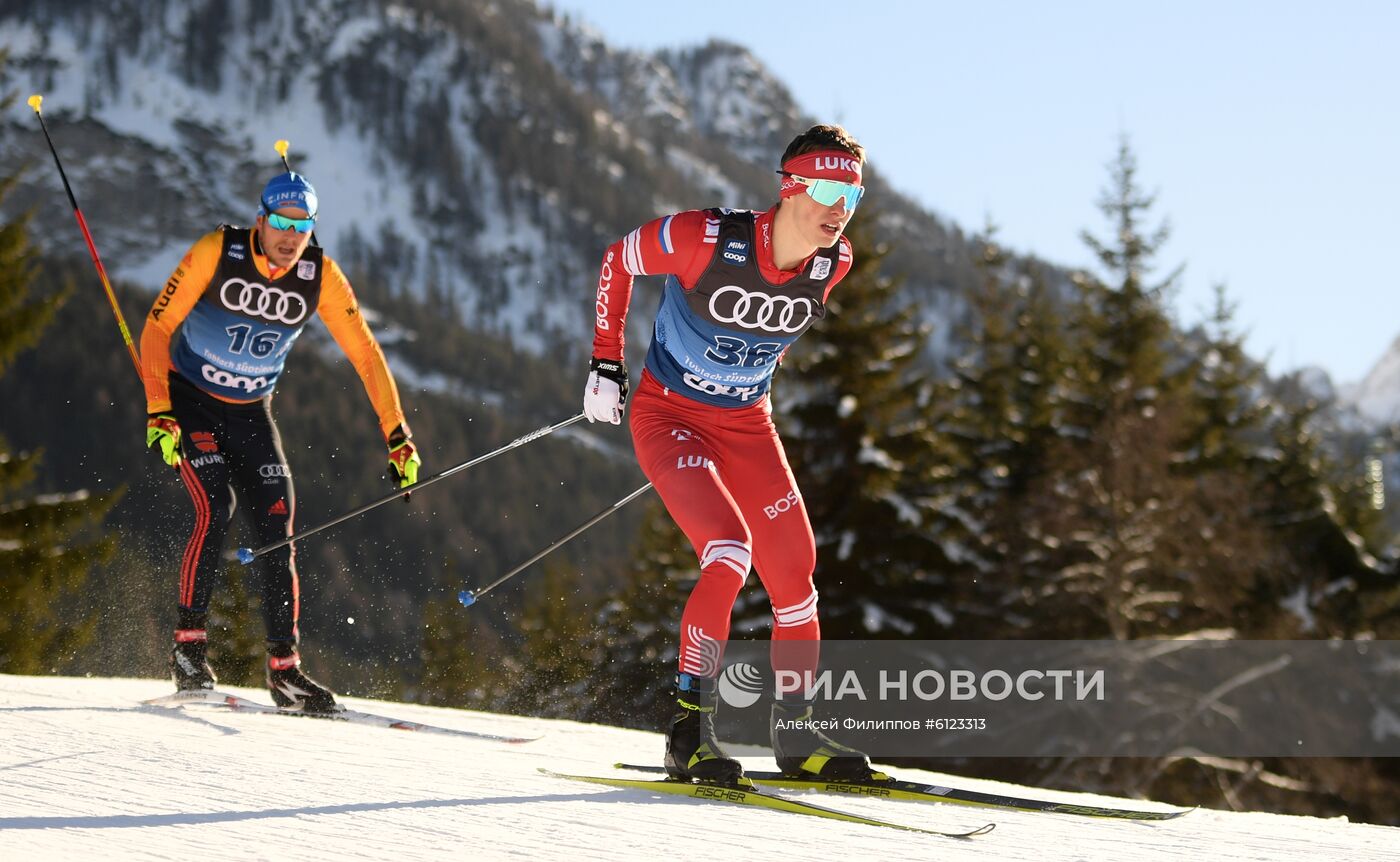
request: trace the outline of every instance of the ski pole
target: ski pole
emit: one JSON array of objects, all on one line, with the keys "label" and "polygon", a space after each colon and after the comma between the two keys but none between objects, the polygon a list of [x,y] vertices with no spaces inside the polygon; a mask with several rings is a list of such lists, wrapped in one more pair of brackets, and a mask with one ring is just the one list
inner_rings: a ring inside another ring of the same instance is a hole
[{"label": "ski pole", "polygon": [[27,101],[39,121],[74,212],[88,249],[102,282],[128,352],[138,375],[138,379],[142,378],[142,371],[138,353],[123,315],[83,214],[80,208],[65,172],[41,111],[42,95],[34,94]]},{"label": "ski pole", "polygon": [[[254,549],[244,547],[237,550],[236,557],[241,564],[248,565],[259,556],[326,529],[397,499],[405,494],[405,490],[400,489],[317,526],[306,529],[279,541]],[[492,458],[582,420],[586,414],[580,413],[564,421],[535,430],[493,451],[447,469],[410,487],[415,492],[455,474],[468,469]]]},{"label": "ski pole", "polygon": [[[280,156],[284,167],[289,174],[293,172],[287,157],[287,152],[289,148],[289,141],[285,139],[280,139],[275,142],[274,147]],[[310,240],[312,245],[319,247],[319,242],[313,229]],[[314,213],[309,214],[314,216]]]},{"label": "ski pole", "polygon": [[465,607],[470,607],[482,596],[527,568],[542,558],[596,524],[644,493],[653,486],[648,482],[625,497],[599,512],[587,521],[534,555],[526,561],[479,590],[461,590],[458,596],[460,603]]}]

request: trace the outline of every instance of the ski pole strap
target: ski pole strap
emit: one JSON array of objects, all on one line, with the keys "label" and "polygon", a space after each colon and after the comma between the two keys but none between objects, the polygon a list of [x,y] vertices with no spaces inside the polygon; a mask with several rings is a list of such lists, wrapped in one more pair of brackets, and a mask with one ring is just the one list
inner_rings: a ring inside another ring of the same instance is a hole
[{"label": "ski pole strap", "polygon": [[[382,497],[319,525],[303,530],[283,539],[256,549],[240,548],[237,552],[237,559],[245,565],[262,555],[329,528],[399,498],[404,495],[404,490],[395,490]],[[584,419],[586,414],[580,413],[568,419],[533,431],[493,451],[454,466],[410,487],[416,493],[433,484],[513,449],[526,444]]]}]

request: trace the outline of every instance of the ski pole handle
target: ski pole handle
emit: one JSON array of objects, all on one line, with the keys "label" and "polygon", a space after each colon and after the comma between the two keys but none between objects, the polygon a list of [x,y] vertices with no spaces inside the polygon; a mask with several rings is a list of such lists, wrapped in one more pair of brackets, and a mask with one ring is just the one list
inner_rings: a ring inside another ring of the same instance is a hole
[{"label": "ski pole handle", "polygon": [[484,595],[607,517],[654,486],[648,482],[642,486],[598,513],[584,523],[539,552],[526,561],[479,590],[461,590],[458,596],[459,602],[465,607],[471,607]]},{"label": "ski pole handle", "polygon": [[[286,538],[256,549],[240,548],[235,552],[239,562],[246,565],[266,553],[329,528],[399,498],[405,494],[405,490],[400,489],[317,526],[306,529]],[[526,444],[584,419],[585,413],[580,413],[568,419],[533,431],[493,451],[456,465],[410,487],[415,492],[513,449]]]}]

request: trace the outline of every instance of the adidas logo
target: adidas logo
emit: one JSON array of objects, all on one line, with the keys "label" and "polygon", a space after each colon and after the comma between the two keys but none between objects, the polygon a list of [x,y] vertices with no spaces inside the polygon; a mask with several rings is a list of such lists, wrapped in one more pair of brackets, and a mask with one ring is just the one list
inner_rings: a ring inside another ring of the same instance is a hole
[{"label": "adidas logo", "polygon": [[298,702],[304,697],[311,696],[312,693],[287,681],[280,681],[276,685],[279,690],[293,700]]},{"label": "adidas logo", "polygon": [[268,509],[268,514],[275,515],[288,515],[288,510],[285,499],[280,499]]}]

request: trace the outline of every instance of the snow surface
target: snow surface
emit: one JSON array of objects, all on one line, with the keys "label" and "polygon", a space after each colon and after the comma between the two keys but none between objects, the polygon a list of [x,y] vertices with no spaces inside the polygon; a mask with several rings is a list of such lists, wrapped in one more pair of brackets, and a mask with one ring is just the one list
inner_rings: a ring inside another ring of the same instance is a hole
[{"label": "snow surface", "polygon": [[[590,725],[345,698],[354,708],[451,727],[502,734],[544,735],[535,742],[517,745],[194,707],[178,710],[139,706],[138,700],[168,693],[168,681],[0,676],[0,859],[329,859],[333,860],[506,859],[935,859],[951,862],[1111,860],[1394,860],[1400,857],[1400,830],[1336,820],[1200,810],[1169,823],[1145,824],[942,805],[809,795],[809,801],[929,828],[957,831],[996,821],[992,834],[964,841],[564,781],[539,774],[536,767],[608,775],[615,760],[658,762],[663,748],[659,734]],[[1149,808],[1155,803],[1043,791],[905,770],[901,775],[983,790]],[[266,691],[230,689],[267,702]],[[745,758],[755,768],[771,768],[771,760]]]}]

